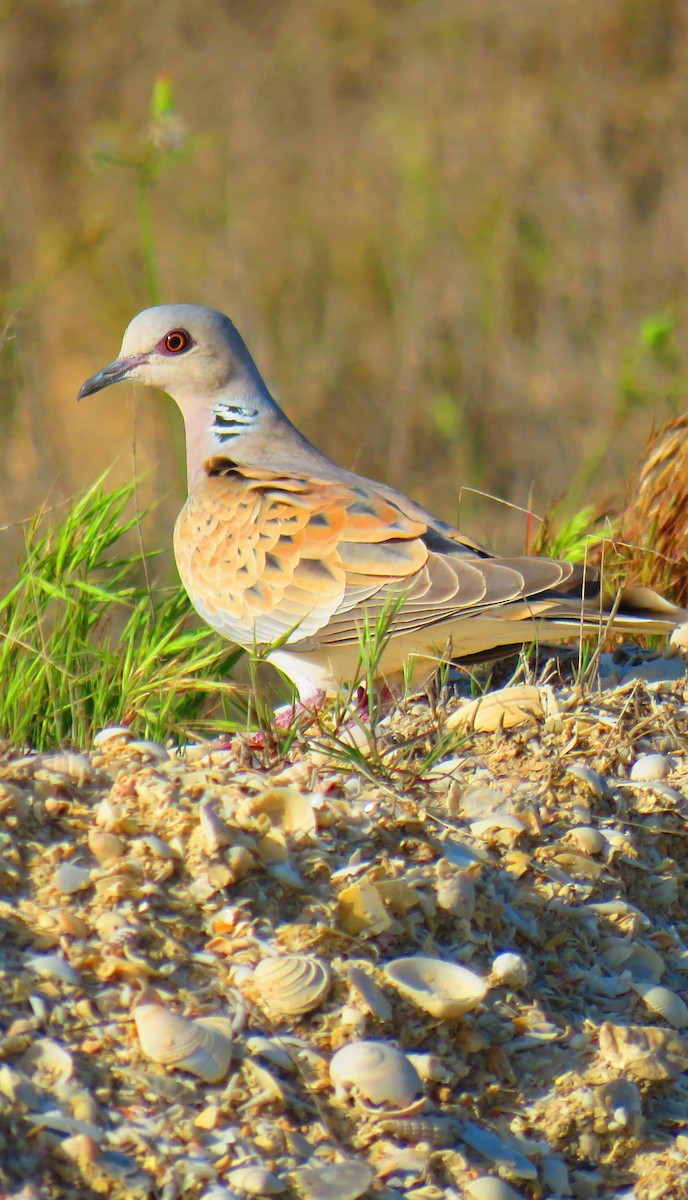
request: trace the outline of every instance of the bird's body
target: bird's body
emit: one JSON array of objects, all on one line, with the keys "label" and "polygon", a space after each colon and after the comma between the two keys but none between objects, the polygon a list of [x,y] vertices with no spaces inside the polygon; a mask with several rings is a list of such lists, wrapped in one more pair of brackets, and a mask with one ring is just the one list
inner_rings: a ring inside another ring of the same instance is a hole
[{"label": "bird's body", "polygon": [[[394,489],[339,467],[318,451],[292,424],[275,403],[234,325],[217,311],[185,304],[148,309],[133,319],[124,336],[120,358],[84,384],[80,397],[126,378],[160,387],[176,400],[185,418],[189,495],[175,526],[175,555],[182,580],[197,611],[215,630],[248,649],[275,646],[266,656],[295,683],[302,700],[322,690],[330,694],[357,677],[362,626],[374,627],[380,617],[390,622],[390,635],[379,668],[386,678],[398,675],[411,659],[414,678],[428,678],[441,660],[485,657],[497,649],[545,638],[559,639],[602,628],[610,616],[601,612],[593,580],[584,599],[582,570],[569,562],[538,557],[498,558]],[[636,609],[615,613],[614,626],[624,631],[667,632],[688,618],[687,613],[645,590],[635,595]]]}]

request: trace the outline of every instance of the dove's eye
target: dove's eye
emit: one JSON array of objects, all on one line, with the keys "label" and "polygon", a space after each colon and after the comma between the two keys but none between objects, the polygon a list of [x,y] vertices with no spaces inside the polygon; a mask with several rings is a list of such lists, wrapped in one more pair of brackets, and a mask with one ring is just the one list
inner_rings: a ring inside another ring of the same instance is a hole
[{"label": "dove's eye", "polygon": [[185,330],[180,329],[169,332],[164,339],[164,347],[167,352],[171,354],[178,354],[187,349],[191,342],[189,335]]}]

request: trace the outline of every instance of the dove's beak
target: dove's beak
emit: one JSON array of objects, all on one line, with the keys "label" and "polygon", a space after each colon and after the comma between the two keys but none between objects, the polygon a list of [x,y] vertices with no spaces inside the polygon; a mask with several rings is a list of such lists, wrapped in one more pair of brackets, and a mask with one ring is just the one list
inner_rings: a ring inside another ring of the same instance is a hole
[{"label": "dove's beak", "polygon": [[79,400],[94,394],[110,385],[127,379],[136,367],[141,365],[146,361],[144,356],[134,356],[133,357],[117,359],[90,378],[82,386],[78,394]]}]

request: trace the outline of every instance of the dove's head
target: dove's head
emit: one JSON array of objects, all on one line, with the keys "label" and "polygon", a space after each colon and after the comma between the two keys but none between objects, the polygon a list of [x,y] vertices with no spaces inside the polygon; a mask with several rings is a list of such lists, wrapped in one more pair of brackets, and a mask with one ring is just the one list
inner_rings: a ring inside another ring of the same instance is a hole
[{"label": "dove's head", "polygon": [[118,358],[85,382],[78,393],[81,400],[113,384],[126,380],[156,387],[166,392],[176,400],[184,416],[187,436],[187,465],[190,487],[202,476],[204,461],[216,455],[231,456],[238,461],[263,450],[263,443],[268,440],[275,420],[289,424],[277,408],[242,338],[229,318],[214,309],[187,304],[155,306],[138,314],[126,329]]},{"label": "dove's head", "polygon": [[250,389],[262,380],[240,335],[228,317],[213,309],[187,304],[155,306],[138,314],[126,329],[118,358],[83,384],[78,398],[88,396],[114,383],[129,380],[157,387],[171,395],[184,409],[186,398],[204,396],[209,402],[239,381]]}]

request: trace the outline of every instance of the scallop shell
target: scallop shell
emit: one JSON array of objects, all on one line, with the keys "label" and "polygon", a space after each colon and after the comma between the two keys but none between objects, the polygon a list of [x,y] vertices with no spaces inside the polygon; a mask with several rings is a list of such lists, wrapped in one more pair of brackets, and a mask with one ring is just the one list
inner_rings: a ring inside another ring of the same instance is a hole
[{"label": "scallop shell", "polygon": [[330,973],[328,967],[320,960],[314,957],[298,955],[286,955],[261,960],[257,965],[253,974],[253,982],[259,997],[267,1009],[278,1015],[293,1016],[304,1014],[316,1008],[324,999],[330,987]]},{"label": "scallop shell", "polygon": [[311,1165],[307,1165],[294,1173],[294,1181],[305,1200],[356,1200],[367,1191],[374,1177],[372,1169],[363,1161],[352,1159],[345,1160],[334,1163],[319,1163],[314,1159]]},{"label": "scallop shell", "polygon": [[397,1110],[406,1109],[422,1092],[422,1083],[417,1071],[406,1056],[387,1043],[367,1040],[351,1042],[335,1053],[330,1064],[330,1078],[338,1095],[351,1093],[372,1105]]},{"label": "scallop shell", "polygon": [[633,986],[635,991],[640,995],[649,1009],[664,1018],[665,1021],[675,1029],[683,1029],[688,1027],[688,1008],[681,998],[674,992],[663,986],[652,983],[634,982]]},{"label": "scallop shell", "polygon": [[482,977],[460,965],[424,956],[410,956],[393,960],[384,966],[386,976],[399,992],[435,1017],[442,1019],[458,1017],[478,1006],[486,994],[488,984]]},{"label": "scallop shell", "polygon": [[180,1068],[198,1076],[206,1082],[217,1082],[226,1076],[232,1057],[232,1026],[229,1020],[220,1016],[192,1019],[179,1016],[159,1003],[156,999],[146,999],[135,1008],[133,1015],[142,1049],[145,1055],[153,1061],[165,1066]]}]

